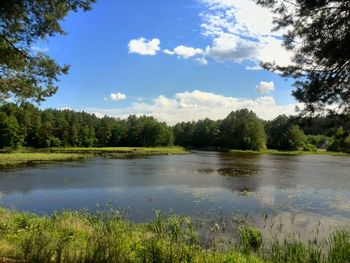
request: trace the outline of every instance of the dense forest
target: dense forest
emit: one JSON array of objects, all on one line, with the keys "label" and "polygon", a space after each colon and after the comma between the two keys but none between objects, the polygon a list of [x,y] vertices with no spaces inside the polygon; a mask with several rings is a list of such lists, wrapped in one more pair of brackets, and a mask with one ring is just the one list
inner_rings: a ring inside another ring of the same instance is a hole
[{"label": "dense forest", "polygon": [[208,119],[200,120],[196,122],[181,122],[172,127],[151,117],[130,115],[127,119],[121,119],[109,117],[98,118],[93,114],[68,110],[61,110],[51,109],[41,110],[29,103],[24,103],[20,106],[10,103],[0,104],[0,148],[9,147],[33,147],[37,148],[54,147],[70,147],[142,146],[146,147],[157,146],[166,146],[177,145],[192,148],[258,150],[272,149],[283,150],[299,150],[312,151],[320,148],[335,151],[350,152],[350,115],[339,115],[335,114],[326,116],[308,117],[298,117],[281,115],[271,121],[264,121],[258,118],[254,112],[244,109],[232,112],[224,119],[215,121]]}]

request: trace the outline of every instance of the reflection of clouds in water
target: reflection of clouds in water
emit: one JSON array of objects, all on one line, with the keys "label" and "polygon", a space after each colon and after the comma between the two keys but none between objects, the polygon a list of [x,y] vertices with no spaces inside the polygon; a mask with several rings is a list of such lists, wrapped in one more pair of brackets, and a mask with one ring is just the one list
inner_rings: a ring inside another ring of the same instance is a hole
[{"label": "reflection of clouds in water", "polygon": [[332,200],[328,203],[328,207],[334,209],[336,209],[343,212],[350,212],[350,200],[338,199],[334,199],[336,200]]},{"label": "reflection of clouds in water", "polygon": [[113,187],[111,188],[107,188],[106,191],[110,193],[116,194],[120,194],[124,193],[126,189],[122,187]]},{"label": "reflection of clouds in water", "polygon": [[262,186],[264,187],[260,187],[256,193],[256,199],[260,204],[264,206],[268,206],[270,208],[274,207],[276,199],[276,187],[272,186]]},{"label": "reflection of clouds in water", "polygon": [[222,188],[218,187],[192,187],[184,185],[180,185],[175,188],[172,186],[168,186],[162,185],[164,186],[153,186],[148,188],[142,186],[129,188],[119,187],[107,188],[107,192],[112,194],[121,195],[132,193],[132,195],[137,195],[141,194],[141,196],[147,195],[150,198],[155,200],[157,195],[162,196],[166,193],[170,193],[172,192],[180,196],[189,195],[193,198],[192,202],[198,203],[203,201],[207,201],[211,202],[215,200],[217,195],[222,194]]},{"label": "reflection of clouds in water", "polygon": [[287,199],[297,199],[302,197],[302,194],[305,194],[305,191],[299,188],[290,188],[292,189],[287,189],[283,192],[285,192],[287,197],[289,198]]},{"label": "reflection of clouds in water", "polygon": [[[176,190],[177,194],[182,195],[191,195],[193,199],[192,202],[196,205],[200,204],[202,202],[212,202],[217,201],[217,197],[221,195],[222,195],[222,193],[223,189],[219,187],[189,187],[185,185],[182,185],[176,188]],[[228,194],[231,194],[230,190]]]},{"label": "reflection of clouds in water", "polygon": [[274,217],[270,216],[266,221],[262,220],[258,221],[258,226],[266,237],[270,236],[279,238],[281,240],[287,237],[291,238],[296,236],[303,240],[309,240],[315,237],[320,238],[324,238],[328,236],[330,232],[332,232],[335,226],[349,226],[350,222],[350,218],[343,217],[338,215],[331,216],[323,216],[319,214],[307,212],[297,212],[293,213],[289,212],[279,212]]},{"label": "reflection of clouds in water", "polygon": [[[176,188],[176,192],[178,192],[180,194],[191,194],[195,196],[202,195],[211,195],[219,193],[220,193],[224,190],[220,187],[190,187],[185,185],[181,185],[177,187]],[[165,187],[163,187],[169,189],[171,188]]]}]

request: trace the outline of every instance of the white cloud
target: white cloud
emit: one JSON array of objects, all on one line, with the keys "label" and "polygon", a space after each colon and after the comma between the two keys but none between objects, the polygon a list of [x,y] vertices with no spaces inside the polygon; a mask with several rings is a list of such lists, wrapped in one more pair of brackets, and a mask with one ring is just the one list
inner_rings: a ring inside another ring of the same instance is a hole
[{"label": "white cloud", "polygon": [[194,56],[199,55],[203,53],[203,50],[198,48],[189,47],[187,46],[181,45],[176,47],[175,47],[173,51],[166,49],[163,51],[165,54],[172,55],[176,55],[185,59],[187,59]]},{"label": "white cloud", "polygon": [[46,47],[32,46],[31,49],[35,52],[39,52],[44,53],[49,51],[49,49],[50,48]]},{"label": "white cloud", "polygon": [[256,92],[260,94],[264,94],[269,93],[275,90],[275,86],[273,81],[268,82],[262,81],[256,86]]},{"label": "white cloud", "polygon": [[151,100],[150,102],[142,101],[135,102],[130,106],[126,108],[102,109],[91,108],[85,110],[96,114],[113,116],[123,118],[127,117],[131,114],[142,115],[151,115],[162,121],[165,121],[170,124],[174,124],[181,121],[188,121],[202,119],[208,117],[215,120],[224,118],[232,111],[244,108],[252,110],[260,117],[264,119],[272,119],[281,114],[295,114],[295,104],[281,105],[277,104],[273,97],[267,96],[258,97],[257,99],[238,98],[197,90],[177,93],[172,97],[168,97],[161,95]]},{"label": "white cloud", "polygon": [[131,40],[128,45],[129,51],[129,53],[133,53],[141,55],[156,55],[157,51],[161,50],[160,49],[160,40],[156,38],[153,39],[148,41],[148,40],[142,37],[140,38]]},{"label": "white cloud", "polygon": [[246,66],[246,70],[257,71],[262,70],[262,67],[257,65],[253,65],[255,66]]},{"label": "white cloud", "polygon": [[60,108],[57,110],[66,111],[64,110],[73,111],[73,108],[69,107],[61,107],[63,108]]},{"label": "white cloud", "polygon": [[203,57],[199,58],[196,58],[196,60],[199,64],[203,65],[207,65],[208,63],[207,59]]},{"label": "white cloud", "polygon": [[[286,66],[290,64],[292,55],[291,51],[287,51],[282,45],[281,35],[285,32],[271,32],[274,27],[273,22],[273,14],[269,9],[261,7],[251,0],[198,0],[206,7],[200,15],[202,22],[200,26],[202,35],[208,38],[211,43],[205,48],[195,48],[190,46],[180,45],[172,49],[164,49],[163,53],[170,55],[175,55],[181,58],[187,59],[198,55],[202,55],[202,59],[195,59],[202,64],[208,64],[208,59],[212,59],[218,62],[231,61],[235,63],[243,63],[247,62],[254,64],[246,67],[247,70],[261,70],[259,66],[260,62],[274,62],[279,65]],[[148,42],[145,38],[140,38],[129,41],[129,52],[144,55],[155,55],[160,49],[160,39],[154,39]]]},{"label": "white cloud", "polygon": [[208,8],[201,15],[203,23],[201,25],[203,35],[212,39],[212,45],[207,48],[208,56],[220,61],[228,60],[240,63],[246,61],[251,61],[255,62],[256,66],[247,69],[258,69],[259,62],[275,62],[280,65],[286,65],[290,64],[291,58],[291,52],[286,50],[282,47],[281,32],[271,32],[274,26],[272,22],[273,14],[267,9],[260,6],[249,0],[200,0]]},{"label": "white cloud", "polygon": [[164,49],[166,50],[163,50],[163,53],[170,55],[174,55],[175,53],[175,52],[168,49]]},{"label": "white cloud", "polygon": [[263,35],[276,35],[279,33],[272,33],[271,31],[273,27],[273,15],[269,10],[258,5],[251,0],[200,0],[208,7],[208,11],[202,14],[203,19],[203,23],[201,26],[204,30],[203,34],[215,36],[220,35],[221,32],[225,32],[237,34],[241,34],[247,37],[255,37]]},{"label": "white cloud", "polygon": [[116,92],[118,93],[111,93],[109,97],[110,98],[105,98],[106,101],[117,101],[124,100],[126,99],[126,95],[120,92]]},{"label": "white cloud", "polygon": [[223,34],[219,37],[214,39],[211,47],[208,46],[206,49],[206,54],[211,57],[218,61],[222,61],[229,60],[239,63],[248,60],[254,60],[257,55],[258,51],[258,45],[250,41],[245,40],[231,34]]},{"label": "white cloud", "polygon": [[92,115],[93,113],[96,117],[101,119],[102,118],[106,115],[98,112],[91,112]]}]

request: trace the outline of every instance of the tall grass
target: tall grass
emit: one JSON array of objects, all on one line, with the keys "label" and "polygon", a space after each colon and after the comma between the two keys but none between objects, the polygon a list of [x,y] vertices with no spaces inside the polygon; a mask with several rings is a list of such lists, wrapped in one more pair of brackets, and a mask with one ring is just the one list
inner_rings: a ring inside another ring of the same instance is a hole
[{"label": "tall grass", "polygon": [[85,158],[90,156],[88,155],[79,154],[65,153],[46,153],[32,152],[28,153],[20,152],[15,152],[13,153],[1,153],[0,156],[0,167],[3,166],[11,166],[29,163],[52,162],[58,161],[75,160]]},{"label": "tall grass", "polygon": [[0,153],[0,167],[13,166],[34,163],[42,163],[62,161],[74,160],[92,157],[97,155],[101,156],[117,158],[124,158],[155,155],[178,154],[183,154],[187,153],[185,149],[181,147],[109,147],[104,147],[100,148],[94,147],[96,148],[58,148],[36,149],[27,148],[13,149],[8,149],[5,151]]},{"label": "tall grass", "polygon": [[[83,211],[78,212],[68,211],[56,213],[51,216],[38,216],[27,213],[21,213],[0,209],[0,261],[7,262],[238,262],[254,263],[265,262],[340,262],[350,262],[350,233],[348,229],[342,228],[336,228],[326,240],[319,241],[311,240],[308,244],[297,239],[286,239],[281,242],[273,239],[270,245],[265,243],[259,230],[244,223],[237,230],[240,236],[235,242],[218,240],[208,243],[200,237],[205,227],[211,227],[187,216],[177,216],[173,214],[163,216],[160,212],[156,212],[153,220],[144,224],[134,224],[124,219],[121,213],[112,210],[108,212],[93,214]],[[218,230],[218,226],[208,231],[212,233]]]},{"label": "tall grass", "polygon": [[99,152],[130,153],[151,154],[181,154],[186,153],[185,149],[181,147],[174,146],[171,146],[167,147],[92,147],[88,148],[82,147],[76,147],[54,148],[48,149],[54,152]]}]

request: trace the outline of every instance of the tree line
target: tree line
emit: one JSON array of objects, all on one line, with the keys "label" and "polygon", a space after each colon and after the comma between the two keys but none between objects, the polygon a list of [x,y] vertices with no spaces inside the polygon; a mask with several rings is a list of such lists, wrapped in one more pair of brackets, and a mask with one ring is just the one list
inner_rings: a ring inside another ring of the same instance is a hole
[{"label": "tree line", "polygon": [[24,103],[21,107],[14,104],[3,104],[0,108],[0,148],[7,147],[22,147],[20,146],[41,148],[50,147],[90,147],[94,146],[98,147],[115,146],[143,146],[147,147],[156,146],[168,146],[173,145],[174,138],[172,130],[170,126],[163,122],[159,122],[152,117],[143,116],[139,117],[132,115],[125,120],[108,117],[98,118],[95,115],[84,112],[75,112],[71,110],[63,110],[51,109],[41,110],[28,103]]},{"label": "tree line", "polygon": [[12,103],[5,103],[0,106],[0,148],[9,147],[32,147],[36,148],[57,147],[117,147],[125,146],[140,147],[169,146],[176,145],[191,148],[254,150],[259,151],[267,149],[288,150],[301,150],[310,151],[321,148],[334,151],[350,152],[350,114],[331,114],[326,116],[306,117],[301,117],[281,115],[270,121],[261,120],[254,112],[244,109],[231,112],[225,119],[215,121],[207,119],[189,122],[180,122],[172,127],[149,116],[139,116],[131,115],[126,119],[122,119],[105,116],[101,119],[90,113],[51,109],[41,110],[29,103],[24,103],[19,106]]}]

